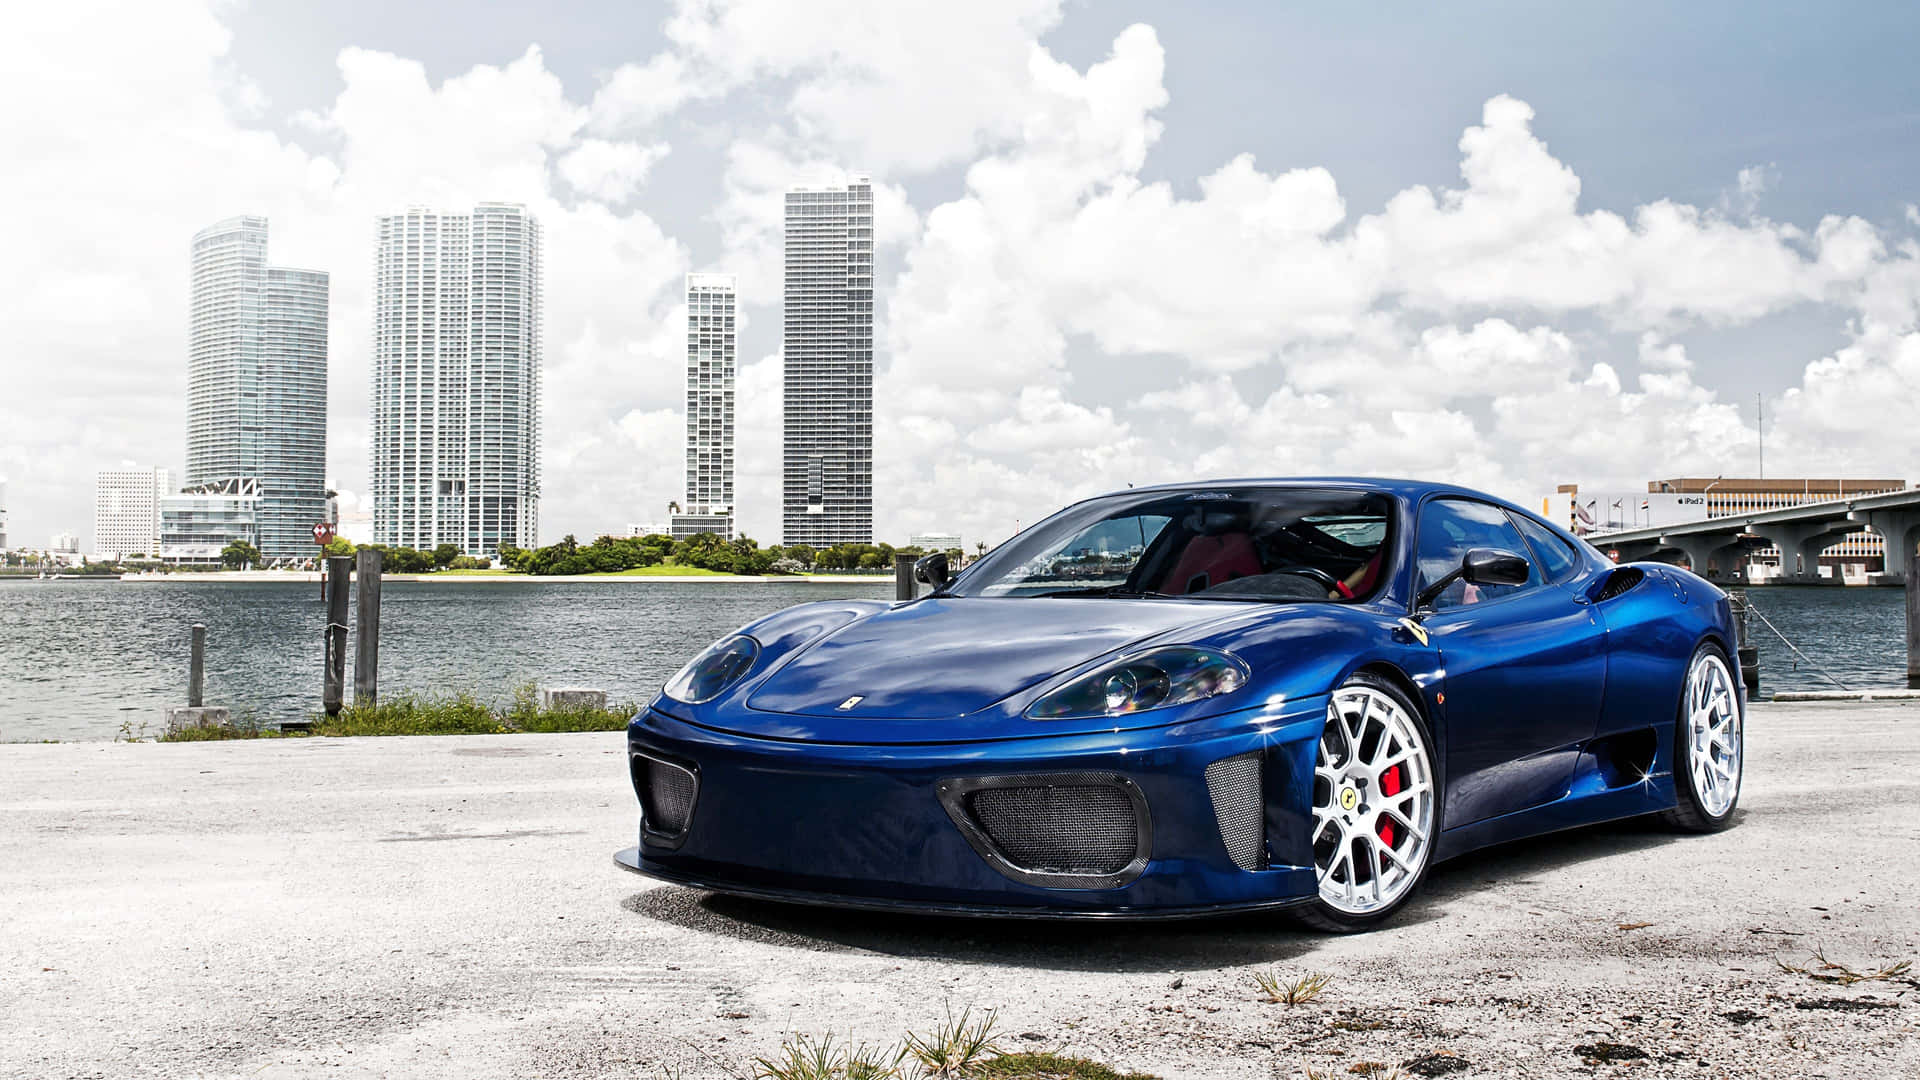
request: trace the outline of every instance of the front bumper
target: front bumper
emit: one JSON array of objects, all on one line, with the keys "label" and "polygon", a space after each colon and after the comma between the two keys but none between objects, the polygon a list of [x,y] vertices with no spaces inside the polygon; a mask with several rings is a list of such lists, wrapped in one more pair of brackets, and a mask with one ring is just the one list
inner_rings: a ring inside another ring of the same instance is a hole
[{"label": "front bumper", "polygon": [[[1325,723],[1326,697],[1320,694],[1157,729],[970,743],[922,745],[825,745],[747,737],[701,727],[650,708],[629,727],[629,757],[679,763],[697,773],[696,795],[684,827],[670,836],[642,826],[639,844],[615,856],[625,869],[678,884],[751,897],[844,907],[1020,917],[1166,918],[1285,906],[1310,901],[1317,891],[1309,843],[1313,755]],[[1023,873],[971,840],[950,809],[952,793],[985,776],[1002,780],[1069,774],[1105,775],[1136,791],[1143,804],[1139,858],[1128,872],[1069,888],[1058,875]],[[1261,763],[1258,860],[1230,855],[1206,776],[1208,764],[1252,753]]]}]

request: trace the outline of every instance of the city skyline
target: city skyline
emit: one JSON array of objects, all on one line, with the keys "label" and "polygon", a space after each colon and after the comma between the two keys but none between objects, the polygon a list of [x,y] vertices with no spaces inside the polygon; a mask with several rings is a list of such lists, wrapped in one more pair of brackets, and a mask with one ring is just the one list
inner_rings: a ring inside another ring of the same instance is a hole
[{"label": "city skyline", "polygon": [[[1660,475],[1755,472],[1755,396],[1764,401],[1769,475],[1899,475],[1919,452],[1920,379],[1909,366],[1916,310],[1920,86],[1894,76],[1920,13],[1881,5],[1838,19],[1772,4],[1734,21],[1688,6],[1622,20],[1591,12],[1514,16],[1485,5],[1398,13],[1233,7],[1188,20],[1138,5],[872,8],[840,39],[755,2],[594,10],[593,29],[507,7],[470,20],[431,0],[396,13],[341,7],[311,14],[184,2],[95,19],[47,6],[19,21],[33,62],[0,77],[19,99],[62,103],[9,116],[20,158],[0,181],[23,214],[1,294],[10,331],[0,415],[12,537],[86,530],[93,467],[128,458],[184,469],[184,237],[235,211],[271,219],[274,262],[330,271],[328,475],[362,505],[372,442],[369,222],[411,204],[458,210],[488,199],[522,203],[544,224],[548,260],[541,535],[549,539],[653,519],[685,492],[684,275],[720,269],[737,275],[736,527],[766,543],[780,535],[782,202],[786,187],[830,185],[865,167],[874,180],[875,535],[947,530],[988,540],[1088,492],[1193,476],[1351,472],[1455,478],[1519,499],[1567,480],[1609,488]],[[1445,33],[1449,64],[1408,63]]]},{"label": "city skyline", "polygon": [[262,216],[244,215],[224,219],[198,231],[192,239],[187,354],[188,384],[184,485],[191,487],[251,480],[258,483],[253,541],[268,560],[311,556],[311,528],[326,512],[329,275],[326,271],[288,268],[269,264],[269,220]]},{"label": "city skyline", "polygon": [[439,213],[419,206],[377,220],[372,380],[372,440],[367,491],[371,500],[375,543],[428,550],[449,542],[469,556],[492,557],[502,545],[537,547],[539,532],[542,329],[542,260],[540,224],[522,205],[482,202],[469,213]]}]

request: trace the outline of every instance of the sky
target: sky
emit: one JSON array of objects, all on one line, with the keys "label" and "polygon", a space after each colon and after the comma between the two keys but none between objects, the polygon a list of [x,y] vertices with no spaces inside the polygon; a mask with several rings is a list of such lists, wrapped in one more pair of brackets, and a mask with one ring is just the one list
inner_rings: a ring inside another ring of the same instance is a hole
[{"label": "sky", "polygon": [[1530,503],[1560,483],[1621,488],[1672,475],[1752,475],[1763,408],[1768,476],[1920,476],[1920,79],[1909,60],[1920,9],[1906,4],[1301,5],[983,0],[963,5],[864,0],[516,4],[143,2],[24,6],[8,15],[17,45],[1,74],[0,453],[12,544],[91,530],[93,471],[128,460],[179,469],[184,458],[188,240],[202,225],[243,212],[270,217],[272,262],[331,272],[329,478],[351,501],[366,489],[373,219],[416,203],[451,212],[496,199],[531,206],[547,235],[543,541],[660,520],[682,490],[684,273],[735,272],[742,292],[736,502],[748,535],[779,541],[781,192],[869,171],[877,184],[876,523],[881,540],[939,530],[993,543],[1071,499],[1122,486],[1208,477],[1336,473],[1446,478]]}]

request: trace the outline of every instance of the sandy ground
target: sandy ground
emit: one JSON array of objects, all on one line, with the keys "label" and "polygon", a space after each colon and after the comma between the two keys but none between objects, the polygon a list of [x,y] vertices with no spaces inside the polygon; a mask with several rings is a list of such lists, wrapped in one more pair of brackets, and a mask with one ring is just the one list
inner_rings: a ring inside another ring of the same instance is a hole
[{"label": "sandy ground", "polygon": [[[1424,898],[1390,929],[1351,939],[1307,936],[1270,917],[1153,926],[1036,925],[829,913],[713,898],[620,873],[609,855],[630,841],[635,815],[616,734],[141,745],[0,745],[0,1077],[700,1077],[740,1071],[792,1030],[887,1041],[960,1008],[995,1009],[1010,1047],[1056,1047],[1172,1078],[1344,1075],[1361,1062],[1409,1063],[1415,1076],[1909,1076],[1920,1068],[1920,984],[1913,976],[1841,986],[1780,969],[1815,952],[1863,970],[1920,955],[1920,704],[1756,705],[1743,821],[1722,836],[1679,838],[1639,823],[1585,830],[1478,854],[1439,868]],[[1332,974],[1324,999],[1295,1008],[1258,1001],[1255,972]],[[1589,1065],[1601,1043],[1620,1061]]]}]

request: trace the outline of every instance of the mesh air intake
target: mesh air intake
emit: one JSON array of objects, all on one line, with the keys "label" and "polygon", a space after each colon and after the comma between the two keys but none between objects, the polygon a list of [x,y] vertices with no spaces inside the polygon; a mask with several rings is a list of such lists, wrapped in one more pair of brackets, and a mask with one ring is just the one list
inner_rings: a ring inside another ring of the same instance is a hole
[{"label": "mesh air intake", "polygon": [[689,821],[695,793],[695,778],[688,770],[652,758],[636,757],[634,761],[635,785],[641,801],[645,825],[649,831],[671,836],[683,833]]},{"label": "mesh air intake", "polygon": [[1221,837],[1232,861],[1243,870],[1257,870],[1265,868],[1264,818],[1262,796],[1262,757],[1257,751],[1215,761],[1206,767],[1205,777]]},{"label": "mesh air intake", "polygon": [[969,801],[971,813],[987,836],[1013,865],[1029,872],[1065,875],[1113,875],[1127,869],[1138,853],[1139,826],[1133,802],[1123,789],[1104,784],[1065,784],[1045,786],[996,786],[974,792]]}]

